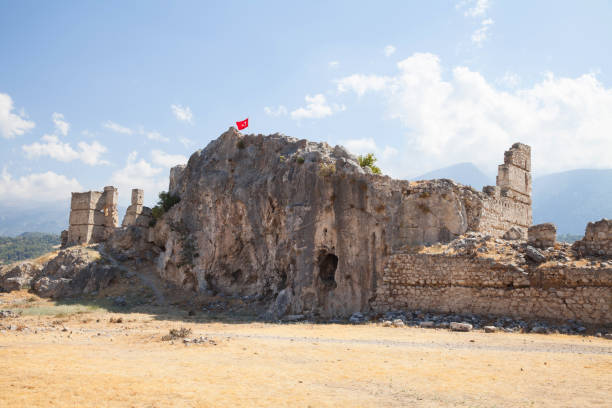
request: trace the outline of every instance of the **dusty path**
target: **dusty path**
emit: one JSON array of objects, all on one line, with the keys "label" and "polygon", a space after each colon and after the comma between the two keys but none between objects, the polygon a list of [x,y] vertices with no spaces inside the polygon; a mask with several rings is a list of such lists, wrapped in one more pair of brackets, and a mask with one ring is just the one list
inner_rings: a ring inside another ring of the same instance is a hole
[{"label": "dusty path", "polygon": [[[239,407],[246,406],[303,407],[499,407],[609,407],[612,399],[612,341],[590,336],[581,336],[470,332],[458,333],[440,329],[394,328],[375,325],[230,323],[206,323],[177,318],[181,312],[168,307],[170,315],[135,313],[112,313],[102,310],[81,314],[44,316],[32,315],[0,320],[0,325],[12,325],[20,330],[0,330],[0,407]],[[171,328],[191,328],[190,339],[202,337],[214,342],[185,345],[181,339],[161,341]],[[39,308],[38,302],[24,302]],[[49,305],[49,301],[40,300],[40,305]]]}]

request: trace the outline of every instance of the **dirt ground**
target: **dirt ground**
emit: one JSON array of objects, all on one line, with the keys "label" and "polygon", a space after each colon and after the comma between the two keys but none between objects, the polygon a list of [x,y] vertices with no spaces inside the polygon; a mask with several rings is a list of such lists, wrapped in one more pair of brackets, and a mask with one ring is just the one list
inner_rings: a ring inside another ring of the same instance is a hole
[{"label": "dirt ground", "polygon": [[[188,315],[187,311],[171,307],[147,312],[118,312],[90,304],[61,304],[38,298],[25,292],[0,294],[0,310],[12,310],[20,316],[0,318],[0,407],[216,407],[220,406],[363,407],[407,406],[424,407],[610,407],[612,403],[612,341],[591,336],[581,336],[470,332],[459,333],[438,329],[399,328],[383,327],[379,324],[355,325],[295,323],[291,324],[272,324],[244,321],[213,321],[204,314]],[[184,343],[182,338],[162,341],[169,329],[190,328],[189,339],[202,339],[202,344]]]}]

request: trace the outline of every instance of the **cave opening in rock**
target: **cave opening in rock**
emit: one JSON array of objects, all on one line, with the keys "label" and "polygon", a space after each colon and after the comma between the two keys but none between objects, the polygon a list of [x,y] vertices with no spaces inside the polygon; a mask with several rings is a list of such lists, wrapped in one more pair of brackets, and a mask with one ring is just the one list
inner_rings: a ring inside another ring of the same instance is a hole
[{"label": "cave opening in rock", "polygon": [[337,268],[338,262],[338,258],[334,253],[322,252],[319,257],[319,278],[326,288],[332,289],[337,287],[337,284],[335,280],[335,273]]}]

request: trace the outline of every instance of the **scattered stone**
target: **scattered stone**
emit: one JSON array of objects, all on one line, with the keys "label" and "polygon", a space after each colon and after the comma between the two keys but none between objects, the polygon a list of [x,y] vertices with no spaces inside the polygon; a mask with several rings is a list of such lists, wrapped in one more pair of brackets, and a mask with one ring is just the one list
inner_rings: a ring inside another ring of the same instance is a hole
[{"label": "scattered stone", "polygon": [[546,257],[537,249],[529,245],[528,244],[525,248],[525,253],[526,257],[537,263],[542,263],[546,261]]},{"label": "scattered stone", "polygon": [[503,234],[503,239],[508,240],[519,240],[523,238],[524,234],[523,229],[522,231],[519,227],[513,226]]},{"label": "scattered stone", "polygon": [[608,333],[603,336],[605,339],[612,340],[612,333]]},{"label": "scattered stone", "polygon": [[384,320],[386,321],[382,321],[384,322],[382,323],[383,327],[390,327],[394,324],[390,321],[388,320]]},{"label": "scattered stone", "polygon": [[405,323],[400,319],[395,319],[392,324],[393,324],[394,327],[405,327]]},{"label": "scattered stone", "polygon": [[463,322],[451,322],[449,326],[452,331],[467,332],[471,331],[473,327],[472,324],[467,323]]},{"label": "scattered stone", "polygon": [[543,326],[534,326],[531,330],[530,332],[532,333],[543,334],[548,334],[548,330],[547,327]]},{"label": "scattered stone", "polygon": [[15,313],[9,310],[0,310],[0,318],[15,318],[19,316]]},{"label": "scattered stone", "polygon": [[484,326],[484,329],[485,333],[494,333],[499,331],[498,327],[494,326]]},{"label": "scattered stone", "polygon": [[123,307],[127,306],[127,301],[125,297],[123,296],[118,296],[113,299],[113,304],[114,306]]},{"label": "scattered stone", "polygon": [[349,322],[355,324],[357,324],[365,322],[366,320],[365,316],[362,313],[358,312],[354,312],[349,319]]},{"label": "scattered stone", "polygon": [[423,321],[419,323],[419,327],[424,328],[434,328],[435,323],[432,321]]},{"label": "scattered stone", "polygon": [[293,322],[300,321],[305,319],[305,315],[301,314],[297,314],[295,315],[288,315],[284,317],[283,318],[282,320],[286,322]]}]

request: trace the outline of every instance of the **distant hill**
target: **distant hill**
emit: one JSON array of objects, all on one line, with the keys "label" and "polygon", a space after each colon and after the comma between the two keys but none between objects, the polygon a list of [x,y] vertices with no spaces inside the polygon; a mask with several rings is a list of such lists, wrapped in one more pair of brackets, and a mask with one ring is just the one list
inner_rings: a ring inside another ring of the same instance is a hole
[{"label": "distant hill", "polygon": [[553,222],[557,227],[558,234],[576,234],[583,235],[588,221],[596,221],[602,218],[612,218],[612,169],[600,170],[581,169],[547,175],[533,179],[533,209],[534,223]]},{"label": "distant hill", "polygon": [[[0,206],[0,236],[15,237],[27,231],[35,231],[59,235],[62,230],[68,229],[70,207],[69,203],[62,204],[54,203],[49,205],[24,208],[16,207],[8,207]],[[126,207],[118,206],[119,218],[120,224],[125,214]]]},{"label": "distant hill", "polygon": [[20,207],[8,207],[4,206],[0,207],[0,236],[5,236],[14,237],[27,231],[36,231],[46,233],[58,234],[68,226],[69,208],[69,204],[60,204],[55,203],[44,206],[39,206],[26,208]]},{"label": "distant hill", "polygon": [[16,237],[0,237],[0,265],[37,257],[51,251],[55,245],[59,245],[60,241],[59,236],[55,234],[35,233],[30,232],[21,234]]},{"label": "distant hill", "polygon": [[411,180],[424,180],[445,178],[454,180],[462,184],[471,186],[475,189],[480,191],[484,185],[495,185],[495,180],[489,177],[472,163],[466,162],[435,170],[414,178]]}]

